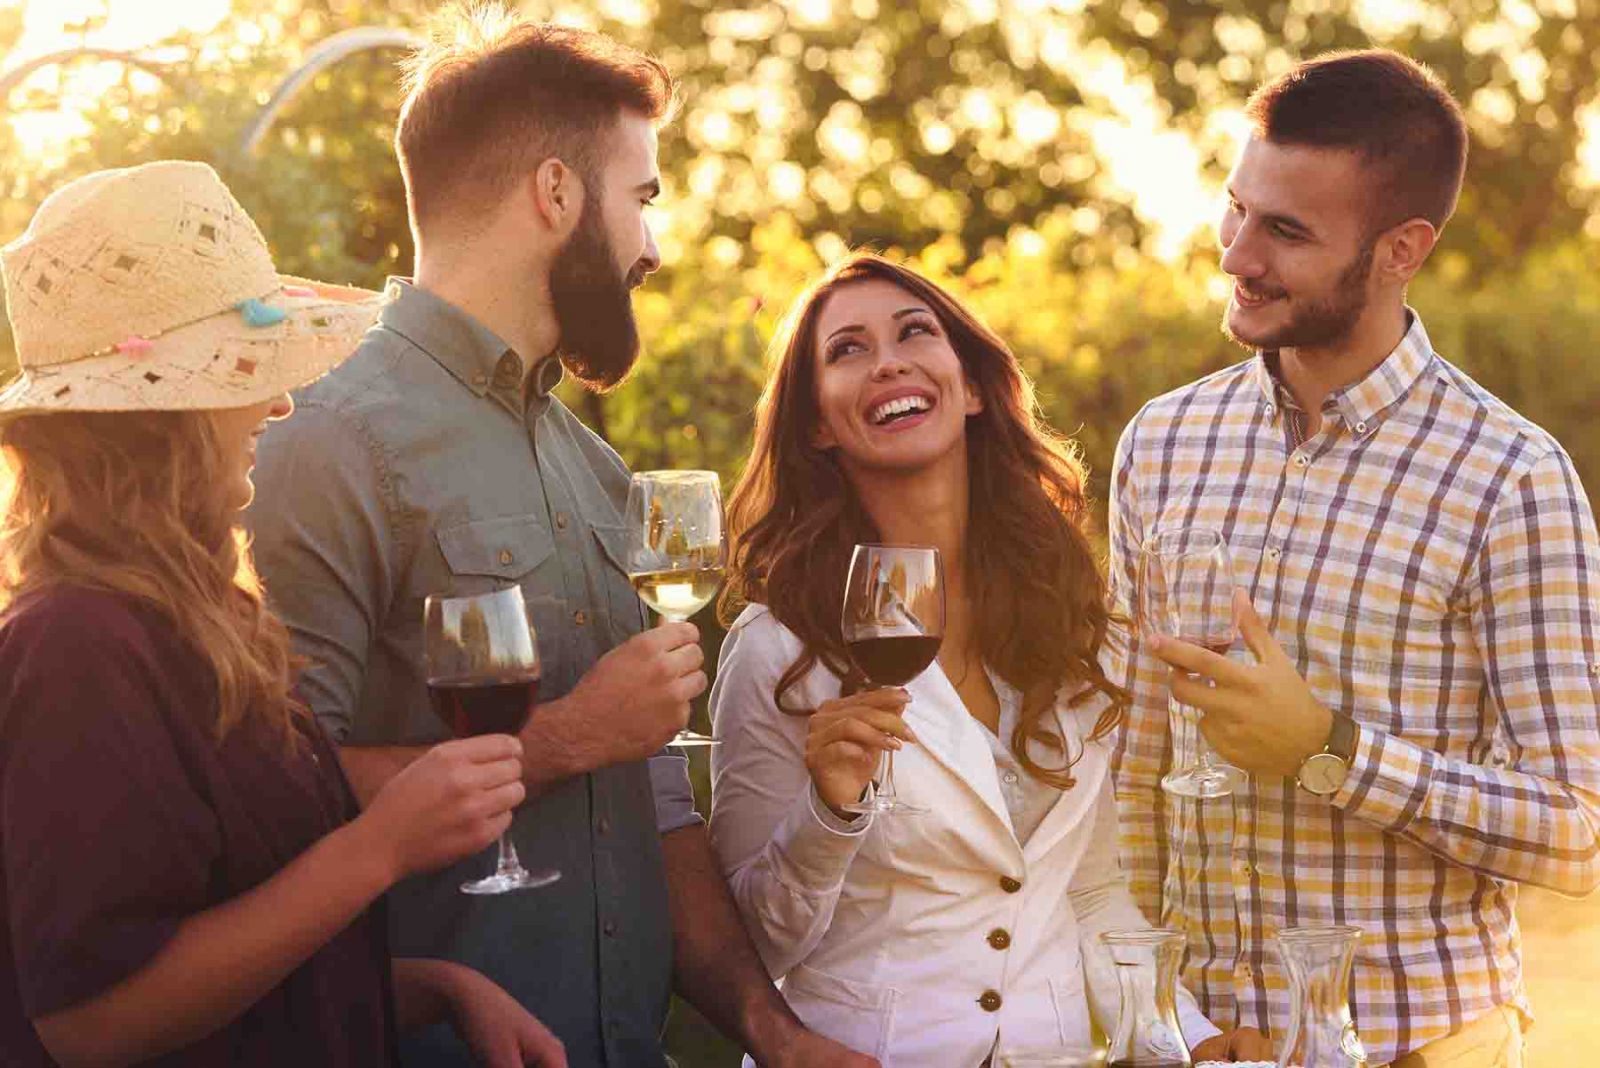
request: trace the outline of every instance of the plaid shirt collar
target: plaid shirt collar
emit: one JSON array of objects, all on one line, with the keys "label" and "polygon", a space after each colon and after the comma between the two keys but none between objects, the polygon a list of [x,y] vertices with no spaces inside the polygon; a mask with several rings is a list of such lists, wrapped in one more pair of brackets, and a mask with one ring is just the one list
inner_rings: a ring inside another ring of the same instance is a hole
[{"label": "plaid shirt collar", "polygon": [[[1409,306],[1406,310],[1409,325],[1405,335],[1388,356],[1363,378],[1330,394],[1323,404],[1323,412],[1335,412],[1355,436],[1364,436],[1376,430],[1388,413],[1396,408],[1436,357],[1420,317]],[[1280,377],[1278,350],[1259,350],[1253,366],[1253,375],[1266,403],[1269,421],[1276,424],[1281,411],[1298,409],[1297,402]]]}]

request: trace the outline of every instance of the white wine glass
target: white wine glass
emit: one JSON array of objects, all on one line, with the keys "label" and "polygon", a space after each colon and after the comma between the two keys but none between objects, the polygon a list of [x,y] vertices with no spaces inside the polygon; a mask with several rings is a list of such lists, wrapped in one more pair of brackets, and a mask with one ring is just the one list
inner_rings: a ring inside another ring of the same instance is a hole
[{"label": "white wine glass", "polygon": [[[1234,584],[1230,553],[1221,533],[1209,527],[1184,527],[1169,528],[1153,535],[1141,546],[1137,587],[1139,627],[1149,633],[1193,643],[1221,656],[1226,654],[1237,636],[1233,606]],[[1199,726],[1200,710],[1171,701],[1175,767],[1162,779],[1163,790],[1178,796],[1207,799],[1231,795],[1248,780],[1244,771],[1215,757]],[[1195,759],[1187,760],[1191,748]]]},{"label": "white wine glass", "polygon": [[[854,547],[841,613],[841,633],[851,661],[873,688],[903,686],[926,670],[937,656],[944,631],[945,602],[941,555],[930,547],[860,544]],[[842,806],[849,812],[915,814],[927,810],[900,799],[894,785],[894,751],[884,752],[884,773],[864,800]]]},{"label": "white wine glass", "polygon": [[[628,543],[627,568],[634,588],[645,604],[667,621],[685,621],[710,603],[721,585],[726,555],[723,508],[719,476],[716,472],[703,470],[637,472],[632,477],[625,509]],[[687,729],[679,731],[670,744],[681,746],[706,746],[718,743],[706,735]]]}]

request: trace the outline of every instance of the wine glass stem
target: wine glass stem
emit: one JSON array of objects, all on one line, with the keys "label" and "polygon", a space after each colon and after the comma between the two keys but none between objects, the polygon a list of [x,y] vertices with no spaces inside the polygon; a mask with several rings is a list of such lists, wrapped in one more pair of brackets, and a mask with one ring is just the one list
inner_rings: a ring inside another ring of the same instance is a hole
[{"label": "wine glass stem", "polygon": [[496,876],[514,877],[520,872],[522,867],[516,851],[508,832],[503,832],[498,838],[498,858]]},{"label": "wine glass stem", "polygon": [[883,785],[879,795],[884,798],[893,799],[897,796],[894,784],[894,751],[890,749],[885,751],[885,769]]}]

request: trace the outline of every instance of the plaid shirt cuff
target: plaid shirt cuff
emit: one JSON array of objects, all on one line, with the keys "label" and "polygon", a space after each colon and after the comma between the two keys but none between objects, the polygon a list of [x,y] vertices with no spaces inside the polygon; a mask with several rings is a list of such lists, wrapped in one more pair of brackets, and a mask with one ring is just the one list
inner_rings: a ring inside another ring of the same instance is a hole
[{"label": "plaid shirt cuff", "polygon": [[1403,832],[1422,811],[1440,758],[1438,754],[1363,724],[1357,724],[1356,743],[1349,773],[1344,783],[1330,800],[1334,806],[1390,832]]}]

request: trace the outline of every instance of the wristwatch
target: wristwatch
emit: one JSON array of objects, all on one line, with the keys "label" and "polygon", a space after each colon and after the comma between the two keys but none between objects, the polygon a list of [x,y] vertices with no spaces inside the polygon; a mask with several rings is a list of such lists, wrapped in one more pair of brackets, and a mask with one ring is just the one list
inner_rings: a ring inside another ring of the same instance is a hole
[{"label": "wristwatch", "polygon": [[1353,759],[1356,740],[1356,727],[1354,719],[1334,712],[1328,736],[1322,751],[1312,755],[1302,762],[1296,776],[1297,785],[1311,794],[1324,797],[1333,795],[1343,785]]}]

